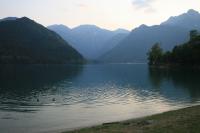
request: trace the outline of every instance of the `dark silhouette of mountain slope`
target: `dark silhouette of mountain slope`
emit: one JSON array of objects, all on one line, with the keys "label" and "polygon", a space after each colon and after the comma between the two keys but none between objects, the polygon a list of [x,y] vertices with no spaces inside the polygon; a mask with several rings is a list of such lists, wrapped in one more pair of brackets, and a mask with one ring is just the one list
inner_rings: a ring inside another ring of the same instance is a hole
[{"label": "dark silhouette of mountain slope", "polygon": [[9,20],[1,21],[0,24],[0,63],[19,64],[25,64],[29,63],[34,64],[40,64],[63,63],[74,63],[83,62],[83,58],[81,54],[80,54],[66,42],[58,35],[54,32],[49,30],[41,25],[28,18],[25,17],[14,20]]},{"label": "dark silhouette of mountain slope", "polygon": [[3,21],[11,20],[15,20],[19,18],[16,17],[9,17],[1,19],[0,18],[0,22]]}]

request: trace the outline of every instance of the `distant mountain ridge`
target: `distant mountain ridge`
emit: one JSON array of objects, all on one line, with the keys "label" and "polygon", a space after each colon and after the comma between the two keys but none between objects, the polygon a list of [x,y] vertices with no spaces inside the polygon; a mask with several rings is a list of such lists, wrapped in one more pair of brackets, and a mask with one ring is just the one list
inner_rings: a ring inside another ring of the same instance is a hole
[{"label": "distant mountain ridge", "polygon": [[164,49],[165,50],[170,50],[176,45],[181,44],[188,41],[189,37],[188,33],[190,32],[188,31],[195,29],[200,30],[200,15],[197,11],[193,10],[189,10],[188,12],[178,16],[169,18],[168,20],[164,22],[159,25],[151,26],[142,25],[135,29],[113,49],[101,57],[99,60],[105,62],[116,62],[114,63],[123,62],[145,62],[147,61],[147,57],[146,55],[148,51],[152,46],[154,43],[159,42]]},{"label": "distant mountain ridge", "polygon": [[[130,34],[129,33],[129,31],[122,29],[118,29],[115,31],[111,31],[104,29],[98,27],[94,25],[81,25],[72,29],[70,29],[66,26],[60,25],[51,25],[53,26],[48,26],[47,28],[58,33],[61,37],[67,41],[77,50],[86,58],[90,60],[94,60],[96,59],[110,50],[118,44],[120,40],[120,38],[123,39],[123,38],[124,37],[119,37],[122,34],[122,36]],[[116,40],[115,41],[111,41],[111,39],[115,39],[116,38]],[[119,38],[114,37],[117,36],[118,36]]]},{"label": "distant mountain ridge", "polygon": [[192,9],[191,9],[189,10],[188,11],[188,12],[178,16],[172,17],[171,17],[166,21],[160,24],[163,25],[179,26],[180,26],[180,27],[189,29],[190,31],[192,27],[194,29],[199,29],[200,25],[200,16],[199,12],[196,11]]},{"label": "distant mountain ridge", "polygon": [[81,54],[80,54],[65,41],[58,35],[54,32],[49,30],[45,27],[26,17],[21,17],[23,18],[9,19],[1,19],[4,21],[0,21],[0,64],[58,64],[63,63],[61,64],[72,63],[79,63],[84,61],[84,59]]},{"label": "distant mountain ridge", "polygon": [[15,20],[19,18],[16,17],[5,17],[7,18],[0,19],[0,22],[5,21],[11,20]]},{"label": "distant mountain ridge", "polygon": [[[130,32],[126,30],[122,29],[118,29],[114,31],[112,31],[100,28],[94,25],[81,25],[72,29],[64,25],[54,25],[46,27],[52,31],[53,31],[60,35],[62,38],[56,35],[58,40],[69,42],[68,46],[75,51],[71,53],[82,53],[78,55],[82,61],[83,57],[80,55],[82,55],[89,60],[96,60],[104,62],[113,62],[117,63],[128,62],[147,62],[146,55],[148,51],[152,46],[155,42],[161,43],[162,48],[166,51],[172,49],[175,45],[182,44],[188,41],[189,37],[189,31],[195,29],[200,31],[200,13],[192,9],[178,16],[171,17],[167,20],[163,22],[159,25],[150,26],[144,25],[144,24],[134,29]],[[0,19],[0,23],[14,22],[19,20],[23,18],[9,17],[4,19]],[[26,22],[34,22],[29,19],[26,19]],[[1,31],[6,29],[2,27]],[[11,30],[11,26],[7,29]],[[48,33],[51,31],[48,31],[47,35],[51,35]]]}]

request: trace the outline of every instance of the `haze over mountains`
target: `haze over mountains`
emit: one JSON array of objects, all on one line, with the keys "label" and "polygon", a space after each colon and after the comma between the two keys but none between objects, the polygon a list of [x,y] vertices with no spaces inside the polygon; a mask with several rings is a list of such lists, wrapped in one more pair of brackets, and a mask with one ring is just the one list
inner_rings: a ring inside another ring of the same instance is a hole
[{"label": "haze over mountains", "polygon": [[103,62],[113,62],[117,63],[126,62],[146,62],[147,54],[148,50],[152,47],[153,44],[157,42],[161,43],[163,50],[170,50],[176,45],[181,44],[189,40],[189,34],[188,36],[189,31],[195,29],[200,30],[200,14],[192,9],[187,12],[175,17],[171,17],[166,21],[159,25],[149,26],[143,24],[137,28],[133,29],[130,33],[128,31],[121,29],[114,31],[105,30],[93,25],[82,25],[73,29],[71,29],[63,25],[54,25],[47,27],[56,32],[72,45],[76,49],[89,60],[97,60]]},{"label": "haze over mountains", "polygon": [[99,60],[106,62],[146,62],[147,53],[154,43],[159,42],[164,50],[170,50],[176,45],[181,44],[187,42],[189,38],[188,34],[190,30],[197,29],[195,30],[200,30],[200,15],[197,11],[193,10],[189,10],[188,12],[183,14],[179,16],[169,18],[168,20],[164,22],[159,25],[151,26],[142,25],[139,27],[135,29],[122,41],[114,48],[110,51],[101,57]]},{"label": "haze over mountains", "polygon": [[84,61],[84,60],[81,54],[80,54],[65,41],[58,35],[54,32],[49,30],[43,26],[26,17],[20,18],[9,18],[11,17],[3,19],[0,21],[0,64],[56,64],[65,63],[63,64],[72,63],[79,63]]},{"label": "haze over mountains", "polygon": [[0,19],[0,62],[8,62],[49,63],[47,62],[56,63],[66,63],[84,61],[82,55],[89,60],[94,60],[102,62],[127,63],[128,62],[146,62],[147,54],[148,51],[156,42],[161,43],[161,46],[165,51],[170,50],[176,45],[187,42],[189,38],[188,31],[195,29],[200,30],[200,13],[192,9],[187,12],[178,16],[172,17],[159,25],[149,26],[143,24],[137,28],[134,29],[130,32],[123,29],[112,31],[100,28],[94,25],[82,25],[75,28],[71,29],[64,25],[53,25],[46,28],[43,26],[25,17],[22,18],[10,17],[4,19]]},{"label": "haze over mountains", "polygon": [[111,31],[104,29],[98,27],[94,25],[81,25],[75,28],[71,29],[66,26],[62,25],[51,25],[53,26],[48,26],[48,30],[49,29],[56,32],[57,33],[64,39],[70,43],[76,49],[86,58],[90,60],[94,60],[101,56],[113,48],[122,40],[129,34],[129,31],[123,29],[119,29],[115,31]]}]

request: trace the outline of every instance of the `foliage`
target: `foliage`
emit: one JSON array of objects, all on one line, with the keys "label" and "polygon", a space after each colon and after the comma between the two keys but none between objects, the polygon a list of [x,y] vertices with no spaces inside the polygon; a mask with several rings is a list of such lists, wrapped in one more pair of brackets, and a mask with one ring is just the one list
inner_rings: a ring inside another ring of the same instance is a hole
[{"label": "foliage", "polygon": [[196,30],[191,30],[190,33],[190,40],[191,40],[198,36],[198,31]]},{"label": "foliage", "polygon": [[156,65],[160,63],[162,59],[163,54],[163,50],[161,48],[159,43],[156,43],[156,45],[155,43],[149,52],[148,54],[149,58],[148,56],[149,64],[154,65]]},{"label": "foliage", "polygon": [[4,21],[0,22],[0,64],[51,64],[70,63],[81,62],[83,61],[83,57],[73,48],[58,35],[56,33],[51,31],[39,24],[25,17],[19,19],[8,21]]},{"label": "foliage", "polygon": [[155,50],[152,50],[153,49],[155,49],[155,45],[153,46],[150,52],[148,59],[149,59],[149,64],[152,65],[162,65],[169,64],[186,65],[199,66],[200,64],[200,36],[196,30],[194,30],[190,32],[190,41],[186,43],[181,45],[175,46],[171,52],[169,51],[168,51],[164,53],[160,56],[160,53],[159,56],[159,60],[155,60],[157,59],[155,58],[150,57],[153,55],[157,55],[159,53]]}]

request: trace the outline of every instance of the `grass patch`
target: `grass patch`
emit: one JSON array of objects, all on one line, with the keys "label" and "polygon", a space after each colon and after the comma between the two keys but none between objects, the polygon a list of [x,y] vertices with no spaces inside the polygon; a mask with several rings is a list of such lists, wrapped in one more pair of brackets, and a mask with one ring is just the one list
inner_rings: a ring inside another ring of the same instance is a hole
[{"label": "grass patch", "polygon": [[65,132],[63,133],[200,133],[200,106],[194,106],[196,107],[191,107],[174,111],[172,111],[156,115],[150,116],[143,118],[125,121],[121,122],[109,123],[105,123],[99,126],[96,126],[88,128],[77,130]]}]

